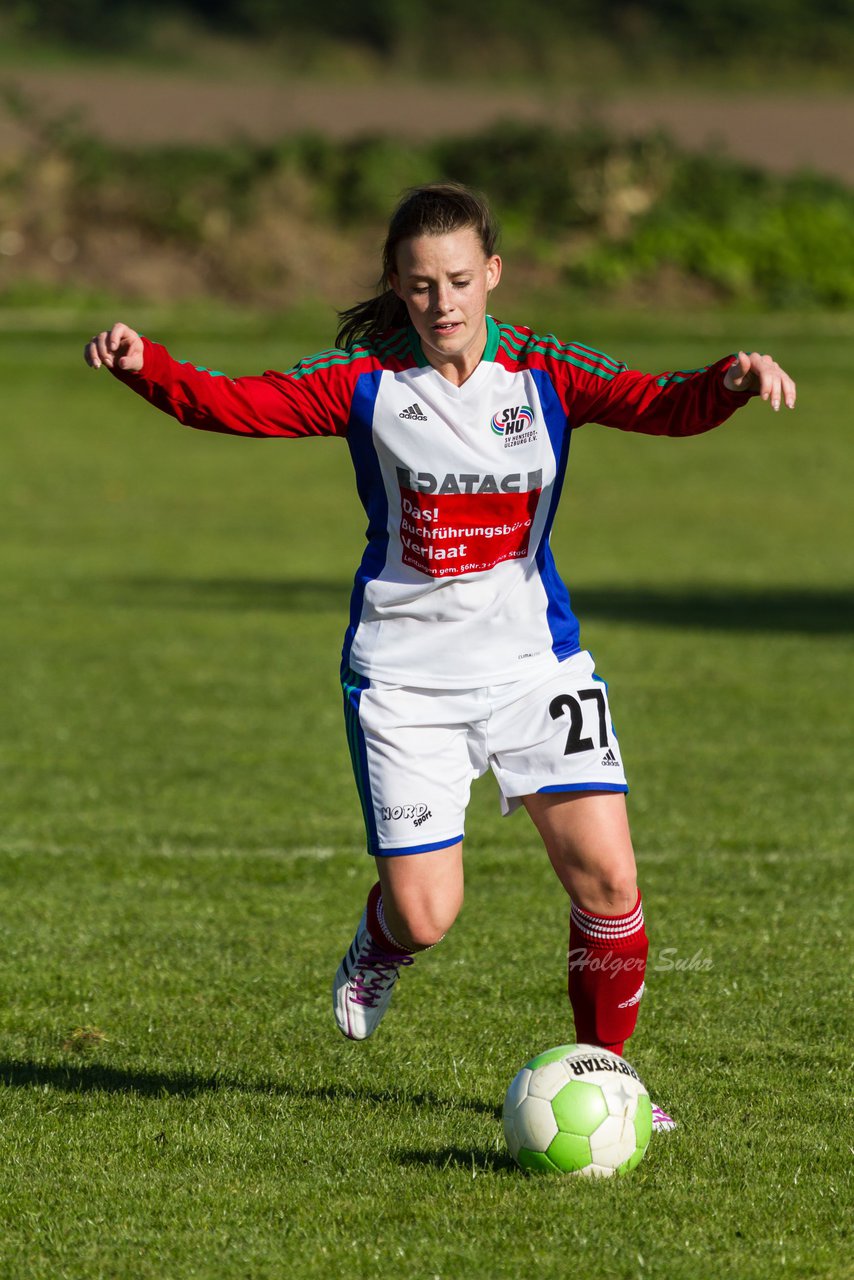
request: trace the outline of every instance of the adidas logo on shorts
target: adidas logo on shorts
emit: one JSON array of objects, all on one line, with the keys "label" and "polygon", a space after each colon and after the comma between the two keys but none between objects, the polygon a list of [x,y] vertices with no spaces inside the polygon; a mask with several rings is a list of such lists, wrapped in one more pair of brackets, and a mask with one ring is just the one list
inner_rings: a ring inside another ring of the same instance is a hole
[{"label": "adidas logo on shorts", "polygon": [[600,762],[601,765],[619,766],[619,762],[614,755],[613,751],[609,748],[604,755]]},{"label": "adidas logo on shorts", "polygon": [[427,418],[417,401],[401,412],[397,415],[403,419],[426,422]]}]

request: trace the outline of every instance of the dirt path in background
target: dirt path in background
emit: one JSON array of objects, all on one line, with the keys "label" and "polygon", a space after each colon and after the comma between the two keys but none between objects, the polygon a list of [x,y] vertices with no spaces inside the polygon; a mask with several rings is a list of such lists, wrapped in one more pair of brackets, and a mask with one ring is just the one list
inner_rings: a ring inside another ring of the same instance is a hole
[{"label": "dirt path in background", "polygon": [[[410,84],[323,85],[316,82],[218,83],[180,76],[121,71],[41,71],[0,73],[0,81],[13,82],[52,112],[77,111],[89,129],[110,140],[142,145],[167,142],[208,143],[243,137],[269,141],[288,133],[312,130],[336,136],[382,131],[418,138],[476,130],[498,119],[547,120],[566,128],[592,116],[623,131],[644,131],[660,126],[690,149],[717,143],[733,156],[782,172],[807,168],[854,182],[854,94],[822,97],[790,95],[651,93],[621,98],[515,89],[504,91],[449,85]],[[0,151],[20,145],[22,134],[0,109]]]}]

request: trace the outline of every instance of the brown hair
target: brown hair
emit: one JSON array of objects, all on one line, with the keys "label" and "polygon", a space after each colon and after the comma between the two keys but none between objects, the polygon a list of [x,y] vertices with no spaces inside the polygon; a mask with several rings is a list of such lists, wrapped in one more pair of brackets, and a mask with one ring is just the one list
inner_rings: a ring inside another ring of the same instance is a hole
[{"label": "brown hair", "polygon": [[458,182],[430,183],[404,192],[391,217],[382,254],[382,272],[375,296],[338,313],[339,323],[335,346],[344,348],[358,341],[408,323],[408,312],[405,304],[390,287],[390,276],[395,271],[397,247],[403,240],[420,235],[440,235],[470,227],[477,233],[486,257],[491,257],[496,251],[499,229],[488,203],[483,196]]}]

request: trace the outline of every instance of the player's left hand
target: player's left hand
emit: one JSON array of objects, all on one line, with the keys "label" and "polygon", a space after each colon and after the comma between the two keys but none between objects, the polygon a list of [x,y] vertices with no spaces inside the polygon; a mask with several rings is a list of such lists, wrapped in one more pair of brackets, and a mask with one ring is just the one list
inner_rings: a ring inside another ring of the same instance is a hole
[{"label": "player's left hand", "polygon": [[727,371],[724,378],[725,385],[729,390],[759,394],[762,399],[770,402],[775,411],[779,410],[783,401],[790,410],[794,408],[796,400],[796,383],[769,355],[739,351],[736,362]]}]

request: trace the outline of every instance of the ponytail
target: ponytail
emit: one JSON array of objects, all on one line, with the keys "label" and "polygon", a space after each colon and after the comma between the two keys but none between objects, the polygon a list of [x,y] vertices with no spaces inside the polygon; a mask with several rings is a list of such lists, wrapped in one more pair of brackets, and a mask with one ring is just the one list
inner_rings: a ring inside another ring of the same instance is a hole
[{"label": "ponytail", "polygon": [[[386,288],[375,296],[338,313],[339,325],[335,341],[337,347],[346,348],[365,338],[382,333],[389,329],[404,327],[408,322],[408,313],[404,302],[394,292],[391,288]],[[383,284],[381,279],[379,289]]]}]

